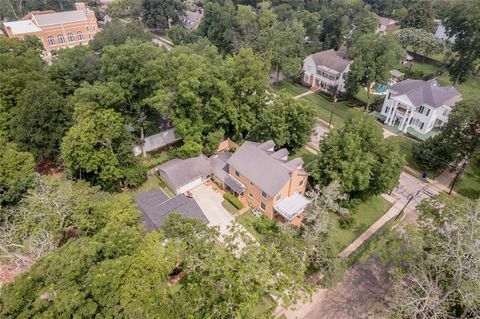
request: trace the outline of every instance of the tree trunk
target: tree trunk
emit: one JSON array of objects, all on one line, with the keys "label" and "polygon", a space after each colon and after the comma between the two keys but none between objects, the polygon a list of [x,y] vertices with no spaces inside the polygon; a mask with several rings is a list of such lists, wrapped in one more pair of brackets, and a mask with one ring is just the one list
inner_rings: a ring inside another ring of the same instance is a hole
[{"label": "tree trunk", "polygon": [[454,84],[455,86],[458,85],[460,78],[460,72],[455,78]]},{"label": "tree trunk", "polygon": [[145,145],[144,134],[143,122],[142,125],[140,129],[141,141],[141,147],[142,157],[146,157],[146,153],[144,145]]},{"label": "tree trunk", "polygon": [[279,78],[280,68],[281,67],[277,66],[276,75],[276,79],[275,84],[278,85],[279,83]]}]

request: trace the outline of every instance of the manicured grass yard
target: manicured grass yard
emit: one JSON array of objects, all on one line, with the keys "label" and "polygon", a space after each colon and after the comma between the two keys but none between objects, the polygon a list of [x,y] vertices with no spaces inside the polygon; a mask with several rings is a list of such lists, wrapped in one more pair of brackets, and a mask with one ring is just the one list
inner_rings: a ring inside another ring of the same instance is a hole
[{"label": "manicured grass yard", "polygon": [[306,165],[312,162],[313,162],[316,157],[317,156],[306,149],[304,148],[302,148],[298,150],[289,154],[289,160],[297,157],[301,157],[303,159],[304,163],[304,165]]},{"label": "manicured grass yard", "polygon": [[[421,172],[421,173],[425,171],[420,167],[419,167],[414,158],[413,153],[413,148],[416,142],[410,139],[403,136],[392,136],[387,139],[391,141],[399,146],[401,155],[404,155],[406,162],[406,166],[407,166],[417,171]],[[426,172],[429,178],[436,178],[439,174],[439,172],[431,171],[426,171]]]},{"label": "manicured grass yard", "polygon": [[299,95],[308,91],[308,88],[299,84],[293,83],[291,81],[285,80],[278,86],[273,86],[274,91],[280,91],[285,92],[293,96],[295,96]]},{"label": "manicured grass yard", "polygon": [[233,215],[238,211],[238,209],[234,207],[231,203],[226,200],[225,199],[222,203],[222,205],[227,211]]},{"label": "manicured grass yard", "polygon": [[[340,250],[342,250],[355,240],[359,236],[364,232],[382,216],[386,213],[392,204],[380,196],[375,196],[357,206],[352,210],[353,216],[355,219],[355,223],[352,229],[344,230],[339,228],[337,233],[334,236],[334,240],[337,244]],[[332,215],[337,222],[340,218],[333,213]]]},{"label": "manicured grass yard", "polygon": [[472,198],[476,198],[480,197],[480,153],[477,153],[477,156],[472,157],[466,168],[464,173],[455,184],[454,189],[455,191],[464,196]]},{"label": "manicured grass yard", "polygon": [[[331,102],[328,98],[318,93],[305,96],[298,100],[303,101],[313,106],[317,113],[318,117],[329,123],[331,115],[332,117],[332,125],[336,128],[342,127],[347,119],[351,116],[352,112],[352,108],[348,106],[345,101],[340,101],[335,103]],[[333,117],[332,115],[333,110]]]},{"label": "manicured grass yard", "polygon": [[[480,88],[480,79],[471,76],[468,80],[454,87],[461,93],[463,100],[471,100],[476,98],[479,96]],[[453,85],[453,84],[447,71],[439,77],[437,79],[440,85]]]},{"label": "manicured grass yard", "polygon": [[137,188],[133,194],[134,196],[138,194],[156,189],[161,188],[170,198],[175,197],[175,196],[161,179],[156,175],[150,175],[149,177],[148,175],[146,182],[142,184],[139,188]]},{"label": "manicured grass yard", "polygon": [[425,75],[432,74],[433,74],[439,70],[439,67],[435,65],[421,62],[417,61],[413,61],[412,70],[415,71],[420,71],[424,73]]}]

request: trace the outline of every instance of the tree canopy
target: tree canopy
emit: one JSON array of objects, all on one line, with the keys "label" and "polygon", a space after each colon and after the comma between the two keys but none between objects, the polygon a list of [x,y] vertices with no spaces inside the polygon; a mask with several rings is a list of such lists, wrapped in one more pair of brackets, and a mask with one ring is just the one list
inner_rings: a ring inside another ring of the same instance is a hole
[{"label": "tree canopy", "polygon": [[347,193],[353,197],[365,197],[390,191],[397,183],[405,161],[399,153],[398,147],[384,140],[382,129],[375,123],[375,119],[369,115],[356,113],[350,118],[342,129],[335,129],[319,143],[320,151],[317,158],[311,167],[311,172],[316,182],[322,185],[327,185],[333,181],[340,182],[343,192]]},{"label": "tree canopy", "polygon": [[144,179],[144,173],[137,158],[132,153],[133,145],[131,138],[126,130],[120,114],[110,109],[100,109],[95,103],[86,103],[84,104],[77,104],[74,117],[75,123],[69,130],[63,139],[61,147],[62,157],[68,170],[73,177],[87,180],[96,185],[100,185],[102,189],[111,191],[123,186],[130,187],[139,185]]},{"label": "tree canopy", "polygon": [[367,100],[366,109],[369,110],[370,102],[370,88],[375,84],[386,84],[390,78],[390,70],[394,69],[404,55],[404,51],[400,46],[397,39],[393,36],[389,35],[381,35],[368,33],[358,38],[349,51],[349,58],[354,60],[346,77],[346,81],[345,86],[349,95],[353,96],[361,89],[367,88]]},{"label": "tree canopy", "polygon": [[445,26],[447,35],[451,38],[455,38],[453,48],[456,54],[450,62],[449,68],[449,72],[456,84],[464,81],[475,71],[477,66],[477,61],[480,57],[480,2],[472,1],[474,2],[452,2],[446,9],[442,22]]},{"label": "tree canopy", "polygon": [[19,151],[15,144],[9,143],[3,138],[0,137],[0,206],[16,203],[27,189],[31,186],[35,175],[35,163],[33,157],[30,153]]},{"label": "tree canopy", "polygon": [[421,213],[419,218],[418,229],[407,229],[407,235],[402,237],[402,244],[395,246],[402,251],[395,250],[389,254],[394,256],[395,266],[393,274],[394,294],[390,304],[392,314],[402,317],[433,318],[458,317],[474,317],[480,312],[480,206],[478,200],[470,200],[460,197],[449,197],[444,195],[425,202],[418,207]]},{"label": "tree canopy", "polygon": [[480,137],[479,133],[480,121],[480,99],[470,101],[463,101],[457,104],[449,116],[449,120],[441,130],[439,134],[415,146],[414,151],[414,155],[417,162],[426,169],[430,169],[434,170],[443,169],[450,165],[455,166],[466,157],[469,159],[480,146]]}]

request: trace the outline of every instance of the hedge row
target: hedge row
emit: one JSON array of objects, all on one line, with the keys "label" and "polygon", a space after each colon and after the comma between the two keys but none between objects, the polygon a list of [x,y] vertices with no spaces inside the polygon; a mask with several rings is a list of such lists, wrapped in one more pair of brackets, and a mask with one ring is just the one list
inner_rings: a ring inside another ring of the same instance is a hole
[{"label": "hedge row", "polygon": [[240,200],[230,193],[225,193],[223,197],[224,197],[224,199],[231,203],[234,207],[238,209],[242,209],[243,208],[243,204]]}]

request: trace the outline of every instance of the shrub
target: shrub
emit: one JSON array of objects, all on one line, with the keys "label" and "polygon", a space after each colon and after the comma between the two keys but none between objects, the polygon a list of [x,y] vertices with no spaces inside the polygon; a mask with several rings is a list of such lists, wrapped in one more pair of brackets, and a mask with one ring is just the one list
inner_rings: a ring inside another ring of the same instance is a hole
[{"label": "shrub", "polygon": [[237,198],[233,195],[229,193],[225,193],[224,195],[224,199],[231,203],[234,207],[238,209],[242,209],[243,207],[243,203]]},{"label": "shrub", "polygon": [[260,234],[265,234],[269,232],[278,232],[278,227],[277,223],[273,221],[262,215],[259,218],[255,219],[252,225],[256,231]]},{"label": "shrub", "polygon": [[339,220],[339,225],[341,229],[346,230],[351,229],[355,223],[355,220],[353,216],[341,216]]}]

